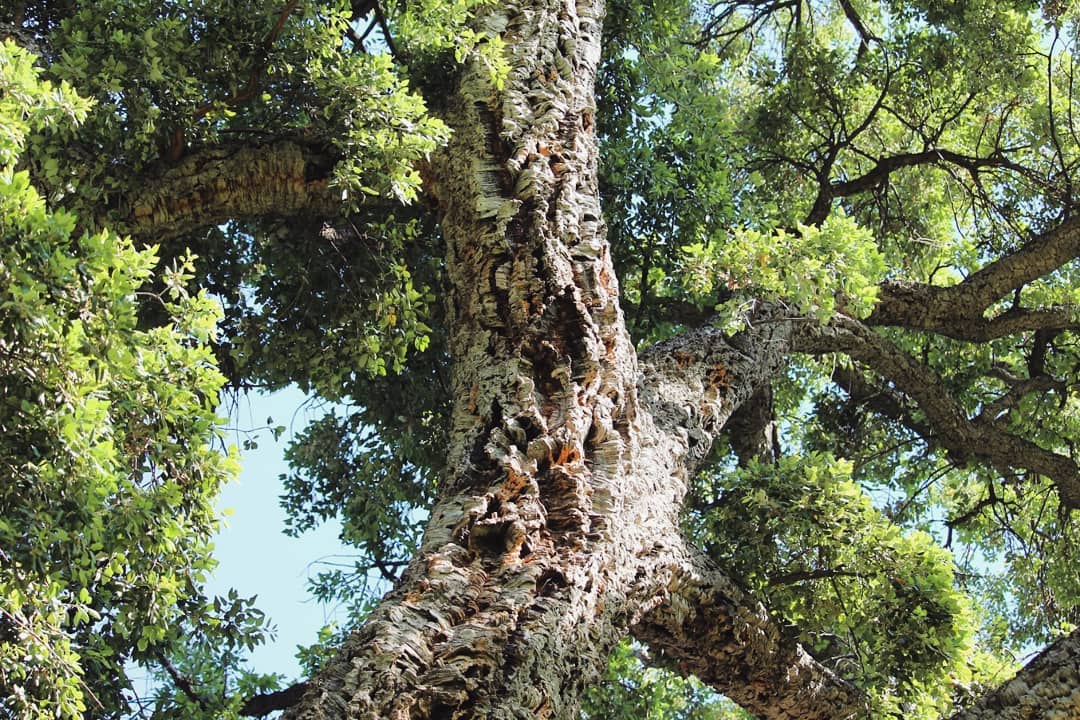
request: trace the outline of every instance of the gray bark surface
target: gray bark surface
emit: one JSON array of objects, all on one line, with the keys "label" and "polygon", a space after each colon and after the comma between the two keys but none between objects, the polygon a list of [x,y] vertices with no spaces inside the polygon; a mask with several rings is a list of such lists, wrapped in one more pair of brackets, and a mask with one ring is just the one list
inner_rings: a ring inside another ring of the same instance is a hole
[{"label": "gray bark surface", "polygon": [[950,720],[1074,720],[1080,717],[1080,629],[1053,643],[1032,660],[1011,680],[979,699],[972,707],[953,716]]},{"label": "gray bark surface", "polygon": [[[624,325],[599,205],[593,89],[603,11],[601,1],[536,0],[486,7],[477,20],[482,30],[503,34],[512,70],[499,90],[486,67],[468,67],[450,104],[451,145],[432,164],[447,249],[454,405],[448,468],[418,556],[400,583],[318,677],[288,718],[573,718],[581,691],[600,677],[612,648],[634,626],[649,627],[650,638],[682,637],[700,617],[717,624],[709,637],[732,650],[717,678],[754,677],[744,702],[763,718],[850,718],[862,708],[862,696],[785,639],[771,618],[714,569],[700,577],[679,530],[679,511],[691,470],[728,417],[780,364],[786,344],[766,332],[760,344],[765,360],[733,346],[709,348],[707,357],[682,358],[673,346],[656,350],[643,374]],[[684,401],[657,390],[666,384],[706,395]],[[677,599],[682,588],[693,595],[694,612]],[[687,368],[698,374],[693,389],[684,383]],[[707,594],[713,608],[700,615]],[[685,423],[687,413],[704,422]]]}]

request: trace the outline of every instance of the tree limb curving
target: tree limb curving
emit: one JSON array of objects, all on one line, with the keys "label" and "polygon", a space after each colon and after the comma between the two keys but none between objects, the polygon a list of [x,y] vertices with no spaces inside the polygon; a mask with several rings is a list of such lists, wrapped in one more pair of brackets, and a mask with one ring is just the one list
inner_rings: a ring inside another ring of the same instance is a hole
[{"label": "tree limb curving", "polygon": [[701,552],[685,546],[673,550],[671,562],[664,568],[670,575],[670,594],[664,603],[642,618],[631,630],[637,639],[648,644],[664,663],[684,673],[692,674],[763,720],[846,720],[866,715],[868,701],[863,693],[810,656],[761,603],[743,591]]},{"label": "tree limb curving", "polygon": [[342,205],[341,191],[330,188],[330,174],[337,158],[292,140],[280,140],[265,144],[248,144],[210,148],[191,154],[176,164],[143,178],[137,188],[120,202],[118,210],[111,216],[98,219],[97,223],[151,242],[157,242],[233,219],[304,214],[330,216],[340,213]]},{"label": "tree limb curving", "polygon": [[877,305],[866,323],[877,326],[901,326],[909,329],[930,331],[962,340],[983,341],[1027,330],[1056,330],[1077,328],[1075,309],[1063,307],[1039,309],[1012,309],[990,319],[983,316],[992,304],[1014,291],[1056,270],[1080,255],[1080,218],[1072,218],[1031,240],[1018,250],[987,265],[956,285],[945,287],[910,282],[890,281],[881,286]]},{"label": "tree limb curving", "polygon": [[858,321],[842,316],[817,331],[801,333],[794,349],[812,354],[841,352],[871,368],[892,383],[908,397],[915,401],[923,412],[938,444],[959,459],[975,458],[1000,469],[1022,469],[1044,475],[1056,484],[1062,504],[1068,508],[1080,508],[1080,471],[1074,461],[1006,431],[991,418],[980,416],[969,418],[963,409],[952,397],[937,374]]}]

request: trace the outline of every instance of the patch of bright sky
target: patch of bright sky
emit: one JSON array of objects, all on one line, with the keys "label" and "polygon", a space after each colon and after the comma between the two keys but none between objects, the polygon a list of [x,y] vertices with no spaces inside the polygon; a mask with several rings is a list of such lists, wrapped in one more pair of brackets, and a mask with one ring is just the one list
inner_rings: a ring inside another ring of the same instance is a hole
[{"label": "patch of bright sky", "polygon": [[[318,574],[320,562],[349,553],[338,539],[340,524],[333,520],[295,539],[284,534],[285,514],[278,500],[283,491],[280,475],[289,471],[282,455],[290,440],[326,410],[308,402],[303,392],[293,388],[270,394],[251,393],[223,406],[220,414],[229,416],[229,433],[225,440],[241,448],[246,440],[255,439],[258,448],[241,451],[242,472],[238,480],[224,487],[218,503],[219,510],[231,512],[215,541],[215,556],[219,564],[207,588],[209,594],[225,595],[234,587],[242,597],[257,596],[256,604],[277,628],[276,637],[252,653],[250,669],[263,673],[282,673],[292,680],[300,675],[295,655],[297,646],[313,644],[320,627],[345,620],[344,610],[313,601],[307,593],[308,580]],[[268,417],[286,429],[276,441],[266,425]]]}]

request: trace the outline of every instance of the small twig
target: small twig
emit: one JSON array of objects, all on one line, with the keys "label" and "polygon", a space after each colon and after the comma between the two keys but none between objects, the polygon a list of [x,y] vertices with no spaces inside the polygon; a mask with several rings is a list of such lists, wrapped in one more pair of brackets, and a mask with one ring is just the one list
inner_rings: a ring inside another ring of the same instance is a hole
[{"label": "small twig", "polygon": [[811,580],[828,579],[839,577],[869,578],[870,574],[849,571],[845,570],[843,564],[836,568],[824,568],[813,570],[795,571],[769,577],[767,581],[768,586],[773,587]]},{"label": "small twig", "polygon": [[194,112],[194,119],[198,120],[210,113],[220,104],[235,106],[249,101],[257,95],[261,87],[262,76],[266,69],[269,53],[281,33],[288,18],[299,4],[299,0],[290,0],[279,15],[274,27],[264,40],[261,47],[261,56],[249,75],[248,81],[244,90],[225,100],[207,103],[197,108]]},{"label": "small twig", "polygon": [[203,711],[208,711],[211,707],[211,702],[202,696],[196,691],[190,678],[183,675],[179,671],[163,653],[159,649],[154,652],[155,658],[170,677],[177,688]]}]

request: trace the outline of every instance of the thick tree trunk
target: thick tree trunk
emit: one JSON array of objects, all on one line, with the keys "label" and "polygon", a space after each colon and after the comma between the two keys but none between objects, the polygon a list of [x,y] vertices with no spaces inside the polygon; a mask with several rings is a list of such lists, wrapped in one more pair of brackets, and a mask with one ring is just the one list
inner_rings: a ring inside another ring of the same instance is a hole
[{"label": "thick tree trunk", "polygon": [[[533,0],[485,7],[479,29],[503,36],[512,70],[500,87],[480,63],[466,70],[448,111],[454,140],[434,165],[448,251],[450,345],[454,363],[453,433],[448,468],[419,553],[402,581],[314,682],[292,718],[498,718],[571,717],[583,689],[598,678],[615,643],[685,587],[703,597],[699,574],[677,528],[688,471],[712,435],[680,425],[683,409],[638,399],[638,362],[624,325],[599,207],[593,89],[603,10],[599,1]],[[769,679],[777,686],[745,694],[749,707],[764,717],[847,717],[862,707],[859,695],[800,652],[729,581],[711,585],[709,611],[688,614],[682,607],[650,619],[651,637],[683,635],[695,617],[718,625],[709,635],[729,648],[726,669]],[[754,378],[728,374],[718,358],[705,371],[709,429],[716,430],[764,373],[755,359],[743,363]],[[657,378],[687,370],[671,357],[649,370]],[[807,689],[832,688],[818,703]],[[770,701],[786,692],[794,699],[780,706]],[[710,583],[724,577],[710,569]],[[757,651],[745,653],[750,636]]]},{"label": "thick tree trunk", "polygon": [[[690,477],[736,409],[751,403],[734,421],[743,436],[733,443],[742,460],[771,454],[768,386],[791,352],[844,352],[876,371],[921,408],[927,423],[905,418],[905,405],[888,401],[886,411],[958,454],[970,453],[989,464],[1037,471],[1056,481],[1066,507],[1080,507],[1080,470],[1073,461],[1009,434],[991,416],[968,418],[936,376],[867,328],[894,325],[980,342],[1025,331],[1047,333],[1078,328],[1073,308],[1011,309],[986,317],[994,302],[1080,255],[1080,220],[1071,219],[950,288],[886,282],[874,313],[864,324],[842,317],[826,327],[761,308],[748,331],[733,339],[710,327],[692,332],[636,356],[624,325],[598,198],[593,82],[599,58],[603,0],[518,0],[484,5],[475,29],[503,39],[512,72],[499,80],[479,60],[467,67],[448,105],[454,140],[433,163],[431,188],[441,204],[451,290],[448,303],[455,403],[447,472],[420,551],[401,582],[310,684],[287,718],[369,719],[573,717],[581,691],[598,678],[615,643],[631,633],[674,667],[694,674],[763,719],[839,720],[865,715],[864,696],[809,656],[759,604],[683,540],[678,516]],[[203,149],[145,178],[125,199],[93,222],[154,242],[232,219],[277,215],[337,216],[341,197],[328,183],[336,160],[323,150],[284,140],[266,144]],[[1056,642],[1016,676],[953,720],[1058,720],[1080,717],[1080,632]],[[835,197],[859,190],[876,174],[943,155],[937,151],[905,157],[828,191]],[[259,713],[291,703],[301,686],[251,700],[244,712]],[[861,378],[853,373],[843,385],[856,395]],[[1032,359],[1031,377],[1041,383],[1042,365]]]}]

